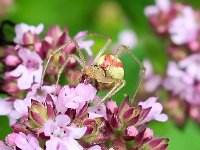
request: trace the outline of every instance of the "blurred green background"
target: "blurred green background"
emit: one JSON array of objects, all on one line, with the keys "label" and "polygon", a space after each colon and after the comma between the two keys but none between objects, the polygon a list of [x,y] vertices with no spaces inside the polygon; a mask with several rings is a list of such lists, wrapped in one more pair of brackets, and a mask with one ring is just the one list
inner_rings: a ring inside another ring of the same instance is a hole
[{"label": "blurred green background", "polygon": [[[156,36],[149,25],[144,13],[144,8],[149,5],[154,4],[154,0],[117,0],[115,1],[103,0],[30,0],[15,0],[11,6],[8,9],[7,15],[0,18],[0,20],[8,19],[18,23],[23,22],[29,24],[37,25],[40,23],[44,23],[46,31],[51,25],[59,25],[62,27],[67,27],[71,36],[75,35],[78,31],[87,30],[90,32],[94,32],[106,34],[112,37],[116,42],[118,33],[124,29],[129,28],[133,29],[136,33],[138,38],[138,44],[133,50],[139,59],[148,58],[152,61],[156,72],[163,73],[168,59],[164,47],[165,49],[164,41]],[[156,136],[163,137],[167,137],[170,139],[169,146],[169,150],[200,150],[200,127],[193,121],[189,119],[184,127],[180,128],[174,125],[170,120],[165,123],[154,122],[150,125],[153,129]],[[127,54],[122,58],[125,68],[125,78],[127,85],[113,98],[119,102],[123,100],[124,94],[133,95],[134,89],[138,79],[139,69],[138,65],[134,62],[129,61]],[[0,117],[0,136],[1,140],[9,131],[6,117]],[[178,0],[190,4],[200,10],[200,0]],[[96,53],[103,42],[99,40],[99,44],[93,48],[95,54]]]}]

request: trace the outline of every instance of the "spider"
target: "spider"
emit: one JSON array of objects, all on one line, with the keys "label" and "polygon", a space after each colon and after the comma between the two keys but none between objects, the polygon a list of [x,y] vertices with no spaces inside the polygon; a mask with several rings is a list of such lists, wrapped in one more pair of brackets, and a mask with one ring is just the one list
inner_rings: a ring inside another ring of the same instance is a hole
[{"label": "spider", "polygon": [[134,94],[133,99],[134,99],[137,93],[139,87],[141,83],[145,72],[145,68],[143,65],[132,52],[128,47],[124,45],[120,45],[117,49],[116,54],[112,55],[113,54],[104,54],[105,50],[108,48],[112,41],[112,39],[111,38],[104,35],[99,34],[95,33],[91,33],[90,36],[100,37],[106,39],[106,42],[102,49],[100,49],[93,62],[91,65],[87,65],[85,59],[81,50],[76,40],[71,40],[57,49],[51,53],[47,60],[42,76],[42,82],[44,79],[44,77],[49,63],[52,57],[70,44],[72,43],[74,44],[79,55],[80,56],[78,56],[74,54],[70,54],[64,62],[58,72],[56,85],[58,85],[59,80],[62,73],[71,58],[73,58],[81,65],[82,69],[82,76],[87,82],[88,83],[92,84],[98,91],[102,91],[106,90],[108,91],[106,95],[101,99],[101,102],[103,102],[108,98],[109,98],[117,93],[120,89],[124,87],[126,83],[124,79],[124,70],[123,65],[120,59],[119,58],[123,53],[127,53],[130,54],[134,61],[139,64],[139,65],[141,69],[141,73],[138,85]]}]

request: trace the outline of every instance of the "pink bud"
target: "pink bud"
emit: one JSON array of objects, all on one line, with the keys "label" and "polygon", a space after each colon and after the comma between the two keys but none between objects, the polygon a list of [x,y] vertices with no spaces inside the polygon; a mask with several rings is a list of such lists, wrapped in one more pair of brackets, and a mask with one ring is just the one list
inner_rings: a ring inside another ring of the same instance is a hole
[{"label": "pink bud", "polygon": [[138,132],[135,126],[130,126],[128,127],[127,128],[127,134],[130,136],[134,136],[135,137],[138,133]]},{"label": "pink bud", "polygon": [[144,133],[144,139],[147,138],[152,138],[154,134],[153,130],[149,129],[151,128],[146,128],[146,129]]},{"label": "pink bud", "polygon": [[115,111],[118,107],[115,101],[110,100],[110,101],[107,102],[106,105],[109,110],[113,113],[115,112]]},{"label": "pink bud", "polygon": [[193,41],[189,42],[189,48],[194,52],[198,51],[200,47],[200,45],[198,41]]},{"label": "pink bud", "polygon": [[20,59],[16,56],[12,55],[8,55],[4,60],[5,64],[9,66],[13,66],[12,67],[16,66],[20,63]]},{"label": "pink bud", "polygon": [[3,86],[2,89],[8,93],[12,95],[19,94],[20,91],[18,87],[16,82],[9,82]]},{"label": "pink bud", "polygon": [[8,135],[5,140],[6,140],[6,143],[11,146],[15,146],[15,141],[17,134],[16,133],[12,133]]}]

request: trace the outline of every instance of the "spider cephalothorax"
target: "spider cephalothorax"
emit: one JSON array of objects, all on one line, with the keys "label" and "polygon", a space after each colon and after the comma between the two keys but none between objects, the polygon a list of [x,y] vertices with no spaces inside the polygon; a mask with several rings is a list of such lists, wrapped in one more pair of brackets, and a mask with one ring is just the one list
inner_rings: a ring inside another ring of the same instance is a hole
[{"label": "spider cephalothorax", "polygon": [[95,65],[88,66],[84,68],[83,68],[82,72],[85,77],[86,75],[86,80],[95,87],[96,87],[96,89],[100,91],[105,90],[109,90],[113,88],[117,83],[126,82],[123,80],[124,74],[123,65],[119,58],[118,58],[113,55],[107,54],[102,56],[101,56],[97,62],[97,64]]},{"label": "spider cephalothorax", "polygon": [[[129,53],[132,57],[140,66],[142,70],[142,75],[140,79],[139,84],[140,85],[142,77],[144,74],[145,69],[144,67],[128,48],[128,47],[124,45],[120,45],[115,55],[107,54],[103,55],[103,54],[108,47],[112,40],[109,38],[105,36],[97,34],[91,34],[94,36],[102,37],[107,39],[107,41],[103,48],[101,49],[95,58],[92,64],[90,65],[86,65],[86,62],[81,50],[78,44],[75,40],[68,41],[67,43],[56,50],[51,54],[50,55],[47,61],[47,65],[45,66],[44,71],[42,77],[42,81],[43,81],[46,70],[50,60],[53,56],[65,47],[72,43],[74,43],[75,47],[79,54],[79,57],[74,54],[70,54],[61,67],[58,73],[57,81],[57,85],[58,85],[59,79],[61,74],[65,68],[71,58],[74,58],[82,67],[82,82],[89,83],[93,85],[98,91],[107,90],[108,90],[108,93],[103,97],[102,102],[116,93],[125,85],[123,64],[119,58],[120,55],[124,53]],[[137,91],[138,90],[136,90],[135,95]]]}]

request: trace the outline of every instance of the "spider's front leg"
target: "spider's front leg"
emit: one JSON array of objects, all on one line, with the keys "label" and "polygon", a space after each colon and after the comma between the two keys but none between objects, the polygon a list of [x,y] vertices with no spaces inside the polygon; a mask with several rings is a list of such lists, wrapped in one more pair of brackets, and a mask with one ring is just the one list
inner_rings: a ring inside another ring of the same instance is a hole
[{"label": "spider's front leg", "polygon": [[145,74],[146,69],[142,63],[138,59],[128,47],[124,45],[120,45],[119,48],[118,48],[116,53],[115,56],[118,57],[123,54],[126,53],[130,54],[134,61],[140,66],[141,72],[139,81],[137,87],[135,91],[132,99],[131,102],[132,103],[134,99],[141,84],[144,76]]},{"label": "spider's front leg", "polygon": [[64,62],[60,69],[59,70],[57,76],[56,87],[58,87],[60,77],[63,71],[70,60],[70,59],[74,58],[83,68],[85,67],[84,62],[77,56],[73,54],[70,54]]},{"label": "spider's front leg", "polygon": [[[78,61],[81,65],[83,67],[85,67],[86,63],[84,57],[78,44],[76,41],[77,40],[69,40],[67,43],[61,46],[57,49],[50,53],[50,54],[46,62],[46,65],[45,66],[42,74],[40,87],[42,86],[43,82],[46,72],[48,66],[52,57],[62,50],[69,45],[73,43],[74,43],[75,46],[77,51],[78,51],[79,55],[79,57],[77,57],[77,56],[73,54],[69,55],[67,59],[61,67],[61,70],[60,68],[59,72],[62,71],[63,71],[69,60],[68,61],[69,56],[70,56],[71,59],[72,57]],[[62,72],[60,74],[58,73],[58,78],[57,76],[58,80],[57,78],[58,81]]]},{"label": "spider's front leg", "polygon": [[95,33],[90,33],[89,36],[95,37],[102,38],[106,39],[106,42],[102,48],[103,49],[100,49],[94,60],[93,64],[95,65],[98,61],[101,56],[102,56],[105,51],[110,45],[112,42],[112,38],[106,35]]},{"label": "spider's front leg", "polygon": [[105,95],[101,101],[102,102],[103,102],[108,98],[116,94],[118,91],[124,87],[126,83],[125,80],[120,80],[118,81],[117,81],[112,89]]}]

